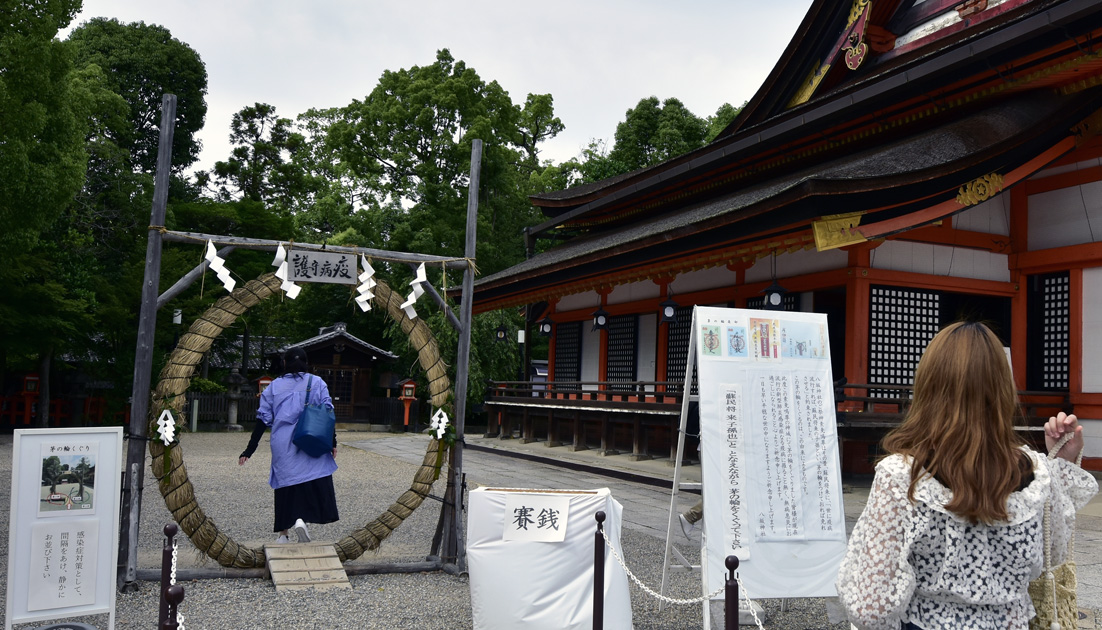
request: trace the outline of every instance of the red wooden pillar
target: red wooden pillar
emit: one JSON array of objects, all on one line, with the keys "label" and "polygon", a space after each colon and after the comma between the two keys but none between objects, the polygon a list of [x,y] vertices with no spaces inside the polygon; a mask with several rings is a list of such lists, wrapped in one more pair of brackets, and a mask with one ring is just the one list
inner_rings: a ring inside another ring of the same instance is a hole
[{"label": "red wooden pillar", "polygon": [[848,273],[846,284],[846,308],[845,337],[847,349],[845,364],[845,376],[851,383],[868,383],[869,326],[870,288],[868,277],[871,247],[865,243],[848,249],[849,256]]},{"label": "red wooden pillar", "polygon": [[1016,389],[1026,390],[1027,352],[1027,315],[1028,277],[1021,273],[1020,269],[1014,267],[1016,258],[1013,254],[1019,254],[1028,252],[1028,195],[1024,185],[1016,185],[1010,191],[1010,219],[1009,228],[1011,245],[1010,274],[1017,290],[1011,300],[1011,361]]}]

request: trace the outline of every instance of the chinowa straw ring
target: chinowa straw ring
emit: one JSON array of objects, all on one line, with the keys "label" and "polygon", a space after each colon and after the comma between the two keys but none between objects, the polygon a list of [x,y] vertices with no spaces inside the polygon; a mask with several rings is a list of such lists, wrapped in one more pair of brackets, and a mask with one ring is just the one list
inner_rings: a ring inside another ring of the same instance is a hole
[{"label": "chinowa straw ring", "polygon": [[[197,366],[216,338],[240,316],[265,299],[280,292],[280,280],[271,272],[246,283],[218,301],[194,322],[180,340],[161,373],[150,408],[150,429],[155,431],[155,421],[166,408],[177,418],[183,417],[184,395]],[[151,467],[167,507],[175,520],[197,548],[223,566],[238,568],[263,568],[266,561],[264,548],[249,548],[237,543],[222,531],[199,505],[184,463],[181,445],[177,442],[167,448],[159,439],[148,441],[152,458]],[[409,489],[379,516],[335,543],[338,558],[343,562],[357,558],[367,550],[375,549],[428,497],[435,476],[438,453],[446,447],[432,438]],[[393,292],[386,283],[379,281],[373,298],[403,330],[418,353],[419,361],[426,374],[433,406],[442,407],[448,400],[451,385],[435,339],[423,319],[410,320],[401,309],[402,298]]]}]

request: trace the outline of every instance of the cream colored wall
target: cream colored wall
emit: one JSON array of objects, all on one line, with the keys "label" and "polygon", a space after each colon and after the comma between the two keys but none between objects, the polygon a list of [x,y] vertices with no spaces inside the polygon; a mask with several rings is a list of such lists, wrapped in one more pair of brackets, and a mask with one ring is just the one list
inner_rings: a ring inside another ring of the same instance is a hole
[{"label": "cream colored wall", "polygon": [[1007,255],[959,247],[900,241],[888,241],[871,251],[871,266],[876,269],[921,273],[934,275],[1008,282],[1010,278]]}]

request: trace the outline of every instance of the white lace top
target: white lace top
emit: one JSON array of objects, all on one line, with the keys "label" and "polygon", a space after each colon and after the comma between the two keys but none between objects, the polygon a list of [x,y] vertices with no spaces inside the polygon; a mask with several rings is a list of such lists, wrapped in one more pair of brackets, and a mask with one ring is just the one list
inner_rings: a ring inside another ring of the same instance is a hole
[{"label": "white lace top", "polygon": [[851,621],[860,630],[898,630],[902,622],[911,622],[924,629],[967,628],[974,630],[1001,630],[1026,628],[1034,610],[1026,589],[1029,581],[1040,575],[1043,559],[1043,515],[1045,501],[1052,492],[1053,567],[1064,561],[1076,513],[1097,493],[1098,485],[1093,476],[1063,459],[1049,460],[1042,454],[1024,448],[1034,463],[1034,479],[1023,490],[1012,493],[1007,501],[1008,520],[991,525],[972,525],[943,508],[952,498],[952,492],[930,476],[917,483],[913,505],[907,498],[910,476],[910,460],[895,454],[879,462],[866,506],[853,531],[837,582],[837,589]]}]

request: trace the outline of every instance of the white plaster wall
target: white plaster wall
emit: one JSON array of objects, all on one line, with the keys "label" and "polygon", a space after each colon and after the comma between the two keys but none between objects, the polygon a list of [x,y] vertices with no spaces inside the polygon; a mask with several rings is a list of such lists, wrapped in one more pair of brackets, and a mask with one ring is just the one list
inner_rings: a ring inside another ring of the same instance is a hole
[{"label": "white plaster wall", "polygon": [[[592,330],[592,323],[588,320],[582,323],[582,342],[581,365],[580,381],[598,381],[599,375],[599,369],[598,362],[600,355],[600,337],[601,331],[597,330]],[[586,389],[595,389],[595,387],[590,387]]]},{"label": "white plaster wall", "polygon": [[1028,247],[1031,251],[1094,242],[1102,240],[1102,182],[1092,182],[1088,184],[1060,189],[1029,196],[1028,201],[1028,218],[1029,224]]},{"label": "white plaster wall", "polygon": [[619,285],[615,287],[608,297],[607,304],[616,304],[625,303],[654,298],[660,296],[660,286],[649,280],[646,281]]},{"label": "white plaster wall", "polygon": [[899,241],[888,241],[871,251],[871,266],[876,269],[921,273],[925,274],[1008,282],[1010,278],[1007,255],[957,247]]},{"label": "white plaster wall", "polygon": [[954,229],[1004,235],[1009,235],[1009,215],[1010,197],[1009,193],[1004,192],[974,207],[953,216],[952,223]]},{"label": "white plaster wall", "polygon": [[1034,175],[1030,179],[1034,180],[1041,179],[1054,175],[1098,166],[1102,165],[1102,158],[1092,158],[1092,159],[1079,162],[1072,164],[1046,169],[1039,172]]},{"label": "white plaster wall", "polygon": [[1102,457],[1102,420],[1096,419],[1092,419],[1080,418],[1080,423],[1083,427],[1084,444],[1083,457]]},{"label": "white plaster wall", "polygon": [[674,279],[671,288],[675,295],[724,287],[728,287],[734,285],[736,275],[724,265],[698,271],[680,274]]},{"label": "white plaster wall", "polygon": [[1084,392],[1097,393],[1102,392],[1102,267],[1083,269],[1082,314],[1082,383]]},{"label": "white plaster wall", "polygon": [[637,342],[637,373],[636,380],[643,381],[656,381],[657,324],[658,317],[656,312],[652,314],[640,315]]},{"label": "white plaster wall", "polygon": [[[777,278],[791,277],[805,274],[842,268],[846,267],[848,263],[848,254],[840,249],[836,249],[819,252],[814,249],[806,250],[801,249],[795,252],[780,253],[776,258]],[[766,256],[756,261],[754,265],[746,271],[746,279],[748,283],[769,281],[771,277],[772,256]]]},{"label": "white plaster wall", "polygon": [[595,292],[587,292],[562,297],[557,303],[556,308],[556,312],[566,312],[581,309],[591,309],[595,310],[600,303],[600,296]]}]

